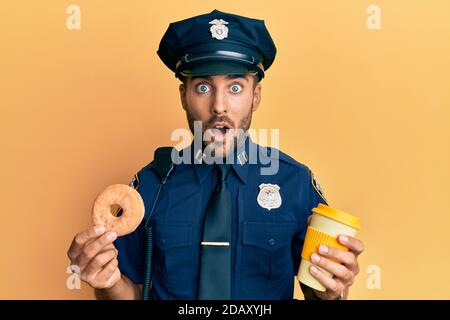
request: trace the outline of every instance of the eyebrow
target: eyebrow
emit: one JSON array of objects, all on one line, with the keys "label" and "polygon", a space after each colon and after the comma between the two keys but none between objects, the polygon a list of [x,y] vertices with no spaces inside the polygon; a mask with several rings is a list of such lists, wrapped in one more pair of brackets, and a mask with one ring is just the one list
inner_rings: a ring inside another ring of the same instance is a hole
[{"label": "eyebrow", "polygon": [[[243,75],[240,74],[236,75],[228,75],[225,77],[229,80],[236,79],[243,79],[247,81],[248,82],[246,75]],[[196,79],[204,79],[210,81],[212,81],[212,76],[192,76],[191,79],[193,82]]]}]

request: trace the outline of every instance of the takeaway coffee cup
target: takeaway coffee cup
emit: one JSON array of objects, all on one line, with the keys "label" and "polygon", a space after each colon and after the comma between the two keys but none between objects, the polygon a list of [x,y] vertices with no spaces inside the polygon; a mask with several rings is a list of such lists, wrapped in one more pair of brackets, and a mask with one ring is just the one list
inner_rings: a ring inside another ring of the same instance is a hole
[{"label": "takeaway coffee cup", "polygon": [[[357,232],[360,228],[359,218],[328,206],[320,203],[317,207],[312,209],[313,214],[307,231],[301,256],[302,258],[298,272],[297,277],[300,282],[310,287],[319,291],[326,291],[325,287],[311,275],[309,270],[311,266],[311,253],[317,253],[319,245],[325,245],[347,251],[349,250],[337,241],[337,236],[342,234],[355,237]],[[333,275],[319,267],[318,268],[329,277]]]}]

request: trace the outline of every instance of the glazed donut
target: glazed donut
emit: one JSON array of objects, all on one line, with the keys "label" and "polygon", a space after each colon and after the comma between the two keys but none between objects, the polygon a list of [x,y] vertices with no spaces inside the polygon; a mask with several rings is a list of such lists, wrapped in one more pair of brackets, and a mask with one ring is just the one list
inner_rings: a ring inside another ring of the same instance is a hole
[{"label": "glazed donut", "polygon": [[[144,216],[145,209],[143,200],[139,193],[134,189],[127,185],[121,184],[115,184],[109,186],[98,195],[94,203],[92,211],[92,216],[94,225],[104,225],[107,231],[115,231],[118,237],[123,236],[132,232],[138,227]],[[122,208],[123,214],[119,217],[117,217],[112,214],[111,209],[112,205],[118,205]]]}]

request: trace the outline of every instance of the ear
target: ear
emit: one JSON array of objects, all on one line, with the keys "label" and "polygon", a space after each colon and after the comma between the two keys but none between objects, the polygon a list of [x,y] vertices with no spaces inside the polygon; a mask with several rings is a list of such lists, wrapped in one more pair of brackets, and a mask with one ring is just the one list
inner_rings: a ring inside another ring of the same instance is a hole
[{"label": "ear", "polygon": [[258,83],[255,88],[254,91],[253,97],[252,112],[256,111],[258,109],[261,99],[261,92],[262,88],[260,83]]},{"label": "ear", "polygon": [[186,99],[186,89],[184,84],[182,83],[180,83],[179,88],[180,100],[183,108],[185,111],[187,106]]}]

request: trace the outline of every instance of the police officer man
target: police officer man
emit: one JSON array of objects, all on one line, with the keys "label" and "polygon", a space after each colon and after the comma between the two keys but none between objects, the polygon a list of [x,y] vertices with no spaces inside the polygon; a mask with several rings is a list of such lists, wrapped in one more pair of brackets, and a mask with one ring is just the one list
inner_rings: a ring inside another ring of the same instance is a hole
[{"label": "police officer man", "polygon": [[[160,43],[158,54],[162,61],[182,82],[179,87],[181,102],[191,130],[196,135],[196,124],[200,124],[200,134],[207,137],[199,147],[194,144],[180,151],[181,162],[175,165],[152,210],[161,181],[152,162],[141,169],[134,177],[131,184],[142,196],[146,209],[144,220],[134,232],[121,238],[99,226],[91,228],[76,235],[68,252],[71,263],[80,267],[82,280],[94,288],[98,299],[140,299],[145,268],[145,227],[150,224],[153,229],[153,248],[150,299],[292,299],[294,281],[300,262],[302,249],[311,210],[320,203],[328,204],[320,187],[309,168],[274,148],[264,148],[254,143],[247,134],[253,113],[258,107],[261,97],[261,81],[274,60],[276,48],[263,21],[226,13],[215,10],[210,13],[197,16],[170,24]],[[309,272],[326,287],[325,293],[300,285],[306,299],[344,299],[359,270],[357,257],[363,250],[363,243],[356,238],[342,236],[337,239],[349,252],[323,246],[311,258],[314,265]],[[326,277],[317,266],[333,274],[332,278]],[[277,166],[267,167],[275,162]]]}]

